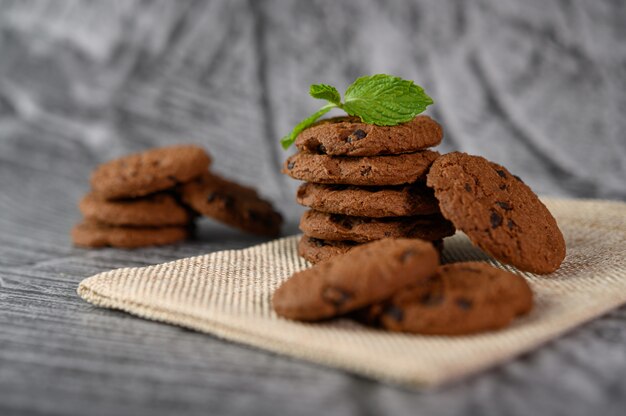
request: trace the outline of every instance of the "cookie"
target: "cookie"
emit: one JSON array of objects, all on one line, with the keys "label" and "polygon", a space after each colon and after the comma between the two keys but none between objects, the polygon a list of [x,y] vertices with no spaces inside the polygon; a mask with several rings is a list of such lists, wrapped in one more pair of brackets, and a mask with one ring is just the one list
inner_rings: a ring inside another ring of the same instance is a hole
[{"label": "cookie", "polygon": [[395,239],[386,239],[356,247],[343,256],[339,256],[294,274],[275,291],[272,301],[273,307],[279,316],[296,320],[313,321],[337,316],[388,298],[399,289],[409,284],[429,277],[435,273],[439,260],[439,255],[433,246],[428,242],[417,240]]},{"label": "cookie", "polygon": [[413,183],[423,178],[433,161],[438,157],[439,153],[428,150],[417,152],[397,155],[362,157],[337,157],[301,152],[294,154],[285,161],[282,172],[296,179],[314,183],[364,185],[399,185]]},{"label": "cookie", "polygon": [[184,183],[200,175],[207,170],[211,162],[210,156],[200,147],[192,145],[178,145],[158,148],[120,158],[100,165],[91,175],[91,185],[94,192],[102,199],[113,199],[132,198],[147,195],[159,191],[171,188],[179,184]]},{"label": "cookie", "polygon": [[383,217],[425,215],[439,212],[439,207],[433,191],[422,183],[398,186],[380,187],[373,186],[363,187],[344,185],[329,185],[309,183],[304,183],[299,188],[297,194],[297,200],[300,204],[322,212],[378,218]]},{"label": "cookie", "polygon": [[379,323],[385,328],[390,330],[432,335],[461,335],[499,329],[508,326],[515,317],[529,313],[532,308],[532,292],[524,277],[478,262],[465,262],[440,266],[436,274],[428,279],[424,279],[398,291],[390,300],[381,305],[370,308],[369,320],[378,316]]},{"label": "cookie", "polygon": [[387,154],[396,154],[413,152],[437,145],[442,141],[443,131],[441,126],[429,116],[419,115],[409,122],[394,126],[380,126],[364,123],[357,117],[339,117],[323,120],[308,128],[298,135],[295,143],[297,148],[302,151],[338,156],[371,156]]},{"label": "cookie", "polygon": [[406,217],[373,218],[348,216],[337,214],[331,214],[310,210],[302,215],[300,222],[300,229],[309,236],[325,240],[349,240],[359,242],[367,242],[388,237],[395,238],[418,238],[430,241],[438,240],[454,234],[455,230],[452,224],[439,215]]},{"label": "cookie", "polygon": [[[344,254],[361,244],[353,241],[336,241],[319,239],[305,235],[300,238],[298,245],[298,254],[308,261],[315,264],[329,259],[338,255]],[[436,240],[431,242],[441,255],[443,248],[443,240]]]},{"label": "cookie", "polygon": [[89,193],[83,197],[79,204],[80,211],[87,220],[113,225],[151,226],[184,225],[192,221],[192,215],[187,209],[180,205],[172,195],[165,193],[161,193],[135,199],[118,200],[110,201],[98,198],[94,193]]},{"label": "cookie", "polygon": [[189,233],[189,228],[181,226],[151,227],[132,227],[112,226],[98,223],[92,221],[86,220],[73,228],[71,234],[74,244],[78,246],[93,248],[107,247],[128,248],[133,248],[171,244],[185,239]]},{"label": "cookie", "polygon": [[203,176],[183,186],[181,192],[183,201],[198,213],[212,218],[229,225],[254,234],[269,236],[277,236],[280,232],[283,217],[276,211],[270,203],[260,198],[254,189],[240,185],[214,174],[206,173]]},{"label": "cookie", "polygon": [[541,274],[551,273],[558,269],[565,256],[566,250],[564,239],[555,220],[549,211],[528,186],[506,169],[481,157],[456,152],[444,155],[435,161],[428,175],[427,184],[435,190],[435,196],[439,201],[442,214],[458,228],[466,233],[473,243],[500,261],[514,266],[521,270]]}]

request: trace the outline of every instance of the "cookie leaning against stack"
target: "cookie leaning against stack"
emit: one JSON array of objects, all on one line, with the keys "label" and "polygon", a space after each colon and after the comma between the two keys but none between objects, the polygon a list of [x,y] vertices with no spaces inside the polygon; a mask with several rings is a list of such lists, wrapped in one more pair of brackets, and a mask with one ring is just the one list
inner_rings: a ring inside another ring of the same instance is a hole
[{"label": "cookie leaning against stack", "polygon": [[256,191],[227,180],[209,172],[211,158],[204,149],[193,145],[178,145],[152,149],[141,153],[129,155],[100,165],[93,173],[91,179],[92,190],[80,201],[79,208],[85,220],[72,229],[72,239],[76,245],[93,248],[109,246],[127,248],[169,244],[185,239],[193,228],[194,219],[198,213],[255,234],[274,236],[280,232],[282,217],[275,211],[270,203],[260,198]]},{"label": "cookie leaning against stack", "polygon": [[296,179],[306,181],[298,190],[297,202],[310,208],[301,218],[300,228],[304,233],[299,245],[299,254],[314,264],[346,252],[363,243],[387,237],[404,238],[418,238],[438,242],[455,231],[451,223],[442,216],[432,190],[425,186],[426,172],[440,154],[427,148],[440,144],[443,135],[441,126],[429,116],[421,115],[406,123],[394,126],[379,126],[364,123],[355,117],[337,117],[319,122],[300,133],[295,142],[299,152],[286,160],[283,172]]}]

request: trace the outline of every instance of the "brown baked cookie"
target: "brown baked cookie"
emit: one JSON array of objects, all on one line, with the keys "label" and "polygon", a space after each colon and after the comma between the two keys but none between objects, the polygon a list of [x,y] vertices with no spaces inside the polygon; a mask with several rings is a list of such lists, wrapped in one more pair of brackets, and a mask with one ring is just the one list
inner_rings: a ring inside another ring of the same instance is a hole
[{"label": "brown baked cookie", "polygon": [[[303,235],[299,241],[298,248],[298,254],[308,261],[315,264],[329,259],[338,255],[344,254],[356,247],[362,244],[352,241],[336,241],[319,239],[305,235]],[[443,240],[436,240],[431,242],[441,255],[443,248]]]},{"label": "brown baked cookie", "polygon": [[181,183],[185,183],[206,171],[212,160],[203,148],[193,145],[177,145],[151,149],[141,153],[133,154],[102,164],[91,175],[91,185],[93,190],[101,199],[111,199],[132,198],[147,195],[159,191],[171,188]]},{"label": "brown baked cookie", "polygon": [[439,156],[438,152],[425,150],[419,152],[396,155],[363,157],[337,157],[301,152],[294,154],[285,161],[282,172],[296,179],[316,183],[362,185],[399,185],[413,183],[424,177],[432,162]]},{"label": "brown baked cookie", "polygon": [[457,152],[444,155],[435,161],[428,175],[428,185],[435,190],[435,195],[440,203],[441,212],[459,229],[465,232],[474,243],[500,261],[513,265],[522,270],[541,274],[550,273],[558,269],[565,256],[565,243],[561,232],[553,216],[527,185],[503,167],[478,156]]},{"label": "brown baked cookie", "polygon": [[87,220],[113,225],[151,226],[182,225],[188,224],[192,219],[192,215],[187,209],[180,205],[172,195],[165,193],[160,193],[140,198],[110,201],[98,198],[94,193],[89,193],[83,197],[79,204],[80,211]]},{"label": "brown baked cookie", "polygon": [[367,242],[388,237],[395,238],[418,238],[430,241],[438,240],[454,234],[455,230],[452,224],[440,215],[405,217],[372,218],[347,216],[338,214],[331,214],[310,210],[302,215],[300,222],[300,229],[309,236],[325,240],[349,240],[359,242]]},{"label": "brown baked cookie", "polygon": [[416,183],[408,185],[381,187],[371,186],[363,187],[344,185],[332,185],[305,183],[299,187],[297,194],[297,201],[302,205],[324,212],[356,216],[373,217],[395,217],[433,214],[439,212],[439,207],[433,191],[422,183]]},{"label": "brown baked cookie", "polygon": [[260,197],[254,189],[240,185],[208,172],[199,178],[184,185],[181,192],[183,201],[199,213],[250,233],[267,236],[277,236],[280,232],[283,217],[273,208],[272,204]]},{"label": "brown baked cookie", "polygon": [[416,282],[400,290],[388,301],[380,305],[373,306],[369,311],[370,322],[377,319],[383,327],[390,330],[433,335],[462,335],[503,328],[509,324],[515,317],[528,313],[532,308],[532,292],[524,277],[478,262],[465,262],[440,266],[436,275]]},{"label": "brown baked cookie", "polygon": [[185,239],[189,233],[188,227],[180,226],[150,227],[133,227],[111,226],[87,220],[77,225],[72,229],[71,234],[74,244],[78,246],[93,248],[107,247],[128,248],[133,248],[171,244]]},{"label": "brown baked cookie", "polygon": [[388,298],[395,292],[408,284],[428,278],[435,273],[439,260],[439,255],[430,242],[417,240],[395,239],[386,239],[356,247],[345,255],[336,257],[293,275],[276,290],[272,299],[273,307],[277,314],[286,318],[307,321],[319,320],[343,314],[362,307]]},{"label": "brown baked cookie", "polygon": [[299,134],[295,143],[298,149],[302,151],[338,156],[370,156],[390,154],[410,153],[437,145],[441,142],[443,131],[440,125],[427,115],[419,115],[409,122],[394,126],[380,126],[364,123],[357,117],[338,117],[320,121]]}]

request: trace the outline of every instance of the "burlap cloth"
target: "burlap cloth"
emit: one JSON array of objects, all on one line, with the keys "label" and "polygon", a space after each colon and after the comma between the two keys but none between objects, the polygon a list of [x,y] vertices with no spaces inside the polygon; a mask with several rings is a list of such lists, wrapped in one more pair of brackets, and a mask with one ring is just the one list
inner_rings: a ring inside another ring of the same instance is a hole
[{"label": "burlap cloth", "polygon": [[[551,275],[542,277],[524,273],[535,293],[535,307],[531,314],[504,330],[472,336],[446,337],[407,335],[370,329],[345,319],[317,324],[305,324],[277,318],[271,308],[270,299],[273,291],[294,272],[307,267],[307,263],[298,257],[296,250],[298,235],[240,250],[223,251],[143,268],[125,268],[98,274],[82,281],[77,289],[80,297],[98,306],[122,310],[140,317],[187,327],[223,338],[352,372],[376,379],[415,386],[431,386],[451,381],[504,361],[553,339],[567,331],[626,302],[626,204],[618,202],[549,199],[546,203],[557,219],[567,241],[567,257],[559,271]],[[463,234],[446,239],[443,261],[483,260],[505,268],[472,246]]]}]

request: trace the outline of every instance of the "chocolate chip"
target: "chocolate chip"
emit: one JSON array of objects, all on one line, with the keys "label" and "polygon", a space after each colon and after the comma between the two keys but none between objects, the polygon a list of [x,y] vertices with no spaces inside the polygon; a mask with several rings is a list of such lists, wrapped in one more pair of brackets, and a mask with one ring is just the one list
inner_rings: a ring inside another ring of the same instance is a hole
[{"label": "chocolate chip", "polygon": [[522,183],[524,183],[522,179],[518,176],[517,175],[513,175],[515,179]]},{"label": "chocolate chip", "polygon": [[327,149],[325,147],[323,144],[320,144],[317,148],[317,152],[321,154],[325,154]]},{"label": "chocolate chip", "polygon": [[512,208],[509,203],[508,203],[504,201],[496,201],[496,203],[497,205],[505,210],[512,210]]},{"label": "chocolate chip", "polygon": [[500,184],[499,187],[502,191],[503,190],[507,189],[507,185],[505,184]]},{"label": "chocolate chip", "polygon": [[350,229],[354,226],[352,220],[345,216],[338,214],[331,214],[330,217],[330,221],[336,224],[345,228]]},{"label": "chocolate chip", "polygon": [[497,169],[496,171],[499,176],[503,178],[506,178],[507,176],[504,170]]},{"label": "chocolate chip", "polygon": [[507,226],[509,230],[512,230],[514,228],[515,224],[513,221],[514,220],[508,219]]},{"label": "chocolate chip", "polygon": [[402,253],[400,257],[400,261],[404,263],[408,259],[416,254],[416,251],[413,249],[407,249]]},{"label": "chocolate chip", "polygon": [[309,240],[310,243],[315,244],[316,247],[320,248],[326,246],[327,244],[326,242],[320,239],[318,239],[310,237]]},{"label": "chocolate chip", "polygon": [[331,304],[337,308],[341,308],[348,300],[352,298],[352,294],[346,290],[331,286],[327,286],[322,292],[322,299],[326,302]]},{"label": "chocolate chip", "polygon": [[352,134],[352,135],[356,140],[360,140],[366,137],[367,135],[368,134],[364,131],[360,129],[356,129]]},{"label": "chocolate chip", "polygon": [[385,315],[389,316],[389,317],[398,322],[402,321],[404,316],[403,310],[394,305],[391,305],[385,309]]},{"label": "chocolate chip", "polygon": [[502,224],[502,217],[496,212],[492,210],[491,212],[490,219],[491,227],[494,229],[498,227]]},{"label": "chocolate chip", "polygon": [[287,166],[288,170],[290,170],[294,168],[295,164],[294,162],[289,162]]},{"label": "chocolate chip", "polygon": [[470,183],[465,183],[464,187],[467,192],[472,192],[472,189],[470,185],[468,184]]},{"label": "chocolate chip", "polygon": [[471,300],[463,298],[457,298],[455,301],[456,305],[461,309],[466,310],[468,310],[472,308],[473,303]]},{"label": "chocolate chip", "polygon": [[368,176],[372,169],[370,166],[368,166],[363,168],[362,168],[360,172],[361,176]]},{"label": "chocolate chip", "polygon": [[213,202],[217,197],[218,196],[216,192],[210,192],[207,196],[207,202]]},{"label": "chocolate chip", "polygon": [[420,302],[422,305],[427,306],[435,306],[441,304],[443,301],[443,297],[441,294],[435,293],[426,293],[421,297]]}]

